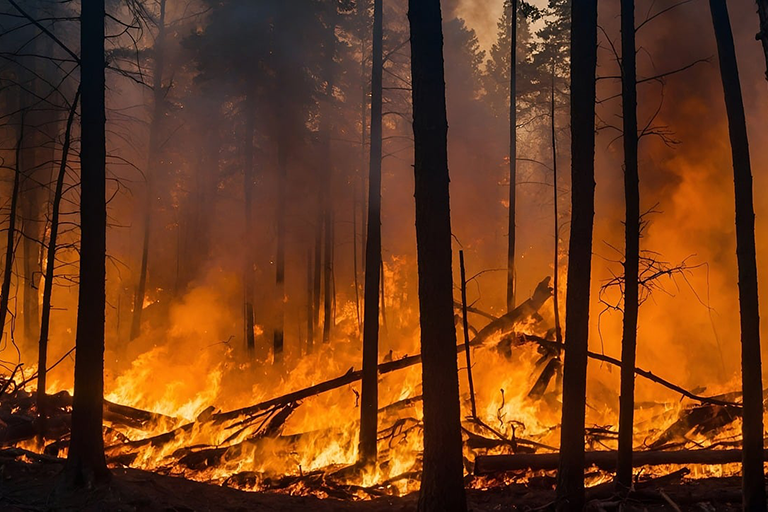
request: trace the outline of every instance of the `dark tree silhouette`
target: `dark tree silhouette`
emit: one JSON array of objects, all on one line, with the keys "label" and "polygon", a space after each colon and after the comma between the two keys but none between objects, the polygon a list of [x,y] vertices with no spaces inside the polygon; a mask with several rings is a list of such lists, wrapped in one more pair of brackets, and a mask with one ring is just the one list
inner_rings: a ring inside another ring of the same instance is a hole
[{"label": "dark tree silhouette", "polygon": [[761,41],[766,61],[766,78],[768,81],[768,0],[757,0],[758,11],[760,23],[760,29],[755,38]]},{"label": "dark tree silhouette", "polygon": [[20,154],[24,139],[24,117],[22,112],[18,137],[15,154],[15,162],[13,186],[12,191],[8,226],[6,232],[6,251],[4,263],[2,284],[0,288],[0,341],[2,341],[6,321],[8,312],[10,289],[13,272],[13,267],[17,229],[16,225],[18,201],[21,184]]},{"label": "dark tree silhouette", "polygon": [[624,305],[619,428],[618,457],[616,480],[618,487],[623,490],[630,489],[632,482],[632,466],[634,410],[634,376],[636,353],[639,300],[639,268],[640,208],[638,162],[636,58],[634,0],[621,0],[621,21],[622,55],[621,59],[624,159],[625,217]]},{"label": "dark tree silhouette", "polygon": [[736,230],[742,359],[743,425],[743,510],[756,511],[766,511],[766,503],[763,446],[763,402],[758,292],[752,176],[745,114],[733,36],[726,0],[710,0],[709,4],[717,44],[720,69],[726,106],[734,172],[736,219]]},{"label": "dark tree silhouette", "polygon": [[441,9],[439,0],[409,0],[409,10],[415,159],[414,163],[418,275],[422,358],[422,376],[424,411],[424,458],[418,509],[423,512],[462,512],[467,510],[463,479],[462,446],[452,283],[452,261],[449,180],[447,153],[447,126]]},{"label": "dark tree silhouette", "polygon": [[573,4],[571,15],[571,100],[572,204],[566,308],[565,335],[566,350],[564,364],[563,397],[559,469],[557,486],[558,508],[563,510],[581,511],[584,503],[584,437],[589,311],[594,203],[594,186],[595,105],[596,87],[595,80],[597,53],[597,0],[585,0]]},{"label": "dark tree silhouette", "polygon": [[511,0],[510,33],[510,86],[509,127],[510,131],[509,152],[509,207],[508,230],[507,277],[507,311],[511,312],[515,307],[515,263],[516,241],[516,197],[517,188],[516,184],[517,178],[517,91],[517,26],[518,0]]},{"label": "dark tree silhouette", "polygon": [[73,407],[71,425],[71,439],[64,473],[67,483],[74,486],[89,486],[107,480],[110,475],[105,462],[102,431],[105,306],[106,201],[105,77],[104,26],[105,14],[104,0],[82,2],[81,24],[81,216],[80,277],[76,340]]},{"label": "dark tree silhouette", "polygon": [[369,191],[365,261],[363,333],[363,367],[361,409],[361,426],[359,451],[361,462],[368,463],[375,461],[377,450],[378,368],[380,266],[382,262],[381,249],[381,171],[382,149],[382,97],[383,67],[383,0],[374,0],[371,102],[371,137],[369,171]]}]

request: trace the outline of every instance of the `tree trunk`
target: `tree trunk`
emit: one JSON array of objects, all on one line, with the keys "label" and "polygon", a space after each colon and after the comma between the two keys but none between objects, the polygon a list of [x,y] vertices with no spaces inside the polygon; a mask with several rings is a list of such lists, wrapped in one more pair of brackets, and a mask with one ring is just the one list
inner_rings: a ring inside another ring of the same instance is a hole
[{"label": "tree trunk", "polygon": [[562,336],[560,316],[559,285],[559,205],[558,182],[558,165],[557,150],[556,127],[556,111],[555,62],[553,58],[551,76],[550,116],[553,183],[554,250],[553,267],[553,300],[555,331],[555,338],[558,343],[562,343]]},{"label": "tree trunk", "polygon": [[6,252],[4,264],[2,287],[0,290],[0,342],[4,342],[3,337],[8,311],[10,290],[13,273],[13,265],[15,253],[17,210],[21,184],[21,154],[24,137],[25,120],[22,112],[15,154],[15,161],[14,176],[9,218],[9,222],[6,235]]},{"label": "tree trunk", "polygon": [[636,76],[636,60],[634,0],[621,0],[622,70],[622,94],[624,157],[625,221],[624,301],[622,351],[618,452],[616,483],[620,491],[627,491],[632,486],[634,407],[634,375],[636,355],[638,316],[639,310],[640,206],[638,162],[637,105]]},{"label": "tree trunk", "polygon": [[245,102],[245,106],[244,169],[244,205],[245,231],[244,235],[245,253],[243,272],[244,294],[244,315],[243,322],[246,347],[251,355],[255,349],[254,324],[254,284],[255,248],[253,226],[253,193],[255,177],[254,173],[253,142],[255,127],[255,111],[253,95],[255,87],[251,84]]},{"label": "tree trunk", "polygon": [[59,170],[56,181],[56,185],[51,208],[51,224],[48,244],[41,315],[38,357],[37,408],[38,414],[45,419],[46,411],[45,403],[46,393],[47,367],[47,352],[53,283],[55,276],[55,267],[59,225],[60,207],[67,168],[68,157],[71,144],[71,133],[80,93],[78,89],[69,112],[66,126]]},{"label": "tree trunk", "polygon": [[158,23],[158,32],[154,47],[153,92],[153,110],[149,136],[149,145],[145,181],[146,179],[145,201],[143,215],[143,231],[142,254],[136,292],[134,298],[134,306],[130,332],[130,340],[137,338],[141,331],[141,321],[146,290],[151,229],[152,208],[154,193],[154,175],[158,168],[160,147],[160,127],[163,117],[163,94],[162,79],[164,70],[165,36],[165,14],[166,0],[160,0],[160,15]]},{"label": "tree trunk", "polygon": [[742,467],[744,510],[766,511],[766,498],[763,460],[763,403],[758,293],[752,175],[745,114],[733,37],[726,0],[710,0],[710,9],[717,43],[720,69],[727,113],[734,174],[736,218],[736,229],[742,360],[743,418],[743,463]]},{"label": "tree trunk", "polygon": [[95,0],[82,3],[81,15],[81,209],[80,284],[77,323],[73,407],[71,421],[71,439],[64,471],[67,484],[74,486],[90,486],[108,479],[110,475],[105,462],[102,431],[105,306],[106,202],[105,73],[104,29],[105,13],[104,0]]},{"label": "tree trunk", "polygon": [[761,40],[766,62],[766,78],[768,81],[768,0],[757,0],[758,11],[760,23],[760,30],[755,39]]},{"label": "tree trunk", "polygon": [[510,130],[509,153],[509,208],[508,231],[507,278],[507,313],[515,308],[515,264],[516,240],[516,195],[517,163],[516,159],[517,151],[517,113],[516,109],[517,55],[517,24],[518,0],[511,0],[510,33],[510,101],[509,120]]},{"label": "tree trunk", "polygon": [[377,457],[378,363],[379,329],[379,303],[380,269],[382,261],[381,248],[381,197],[382,133],[383,57],[383,0],[374,0],[372,59],[370,148],[368,205],[367,212],[367,235],[365,239],[363,321],[363,372],[361,396],[361,425],[359,450],[360,461],[367,464],[374,463]]},{"label": "tree trunk", "polygon": [[287,178],[287,160],[288,156],[287,139],[288,135],[283,127],[277,150],[278,172],[277,209],[276,213],[277,227],[277,244],[276,253],[275,294],[277,310],[273,338],[273,361],[276,365],[281,361],[284,345],[285,290],[285,237]]},{"label": "tree trunk", "polygon": [[418,273],[422,359],[422,377],[424,408],[424,455],[418,510],[422,512],[463,512],[467,510],[463,479],[463,464],[453,300],[449,176],[447,154],[447,130],[441,9],[440,0],[409,0],[409,11],[413,100],[414,163]]},{"label": "tree trunk", "polygon": [[560,464],[557,485],[558,508],[562,510],[581,511],[584,503],[584,437],[588,340],[592,243],[594,208],[595,85],[597,38],[597,0],[584,0],[572,5],[571,42],[571,129],[572,151],[572,214],[569,248],[569,259],[566,304],[565,342],[567,346],[564,362],[564,369]]}]

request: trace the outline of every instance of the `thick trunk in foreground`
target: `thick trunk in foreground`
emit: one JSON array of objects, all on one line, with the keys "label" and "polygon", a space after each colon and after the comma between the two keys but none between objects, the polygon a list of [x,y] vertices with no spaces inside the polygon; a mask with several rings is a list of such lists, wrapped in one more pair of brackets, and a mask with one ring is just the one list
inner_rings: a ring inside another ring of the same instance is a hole
[{"label": "thick trunk in foreground", "polygon": [[594,203],[595,88],[597,37],[597,0],[584,0],[572,5],[571,53],[572,218],[570,234],[566,305],[565,340],[567,348],[564,361],[564,368],[560,463],[557,486],[558,510],[582,511],[584,501],[584,439],[589,309]]},{"label": "thick trunk in foreground", "polygon": [[766,503],[763,449],[763,403],[758,293],[752,175],[745,114],[733,37],[726,0],[710,0],[710,9],[717,43],[720,69],[727,113],[733,164],[735,191],[737,252],[742,358],[743,424],[743,459],[742,466],[744,510],[766,511]]},{"label": "thick trunk in foreground", "polygon": [[410,23],[415,157],[414,162],[419,295],[422,359],[422,377],[424,408],[424,455],[418,510],[422,512],[463,512],[467,510],[463,478],[462,444],[453,301],[449,176],[447,154],[447,130],[441,9],[440,0],[409,0],[408,18]]},{"label": "thick trunk in foreground", "polygon": [[516,159],[517,151],[517,131],[516,90],[517,58],[517,24],[518,0],[511,0],[512,11],[510,19],[510,99],[509,122],[510,130],[509,153],[509,199],[508,238],[507,269],[507,313],[515,308],[515,270],[516,234],[516,197],[517,163]]},{"label": "thick trunk in foreground", "polygon": [[129,338],[133,340],[139,336],[141,331],[141,322],[146,290],[151,229],[152,208],[154,193],[154,176],[159,166],[160,140],[160,126],[163,116],[163,109],[164,93],[162,85],[162,76],[164,71],[165,31],[165,12],[166,0],[160,0],[160,15],[158,23],[158,32],[154,47],[153,92],[153,110],[149,136],[149,144],[145,179],[146,183],[145,198],[142,227],[143,231],[142,252],[139,274],[134,300],[134,305]]},{"label": "thick trunk in foreground", "polygon": [[361,404],[360,461],[364,463],[375,462],[377,455],[378,363],[379,327],[379,297],[381,257],[381,170],[382,148],[383,38],[383,0],[374,0],[371,103],[371,137],[369,171],[369,189],[367,233],[365,240],[365,259],[363,333],[363,371]]},{"label": "thick trunk in foreground", "polygon": [[110,475],[105,462],[102,431],[105,306],[106,202],[105,75],[104,30],[105,12],[104,0],[94,0],[82,3],[81,20],[81,97],[81,230],[80,275],[73,405],[71,424],[71,440],[64,472],[65,482],[73,487],[87,486],[107,480]]},{"label": "thick trunk in foreground", "polygon": [[45,408],[47,369],[47,352],[53,283],[55,276],[55,267],[58,238],[60,208],[71,141],[72,128],[80,93],[78,89],[72,104],[67,121],[61,158],[51,210],[51,225],[48,243],[42,306],[41,312],[40,333],[38,347],[38,368],[37,409],[39,414],[44,418],[46,413]]},{"label": "thick trunk in foreground", "polygon": [[623,324],[618,453],[616,481],[619,490],[627,490],[632,486],[634,405],[634,373],[636,357],[637,333],[639,306],[639,275],[640,201],[638,167],[637,100],[636,81],[636,62],[634,0],[621,0],[622,65],[622,91],[624,158],[625,218],[624,304]]}]

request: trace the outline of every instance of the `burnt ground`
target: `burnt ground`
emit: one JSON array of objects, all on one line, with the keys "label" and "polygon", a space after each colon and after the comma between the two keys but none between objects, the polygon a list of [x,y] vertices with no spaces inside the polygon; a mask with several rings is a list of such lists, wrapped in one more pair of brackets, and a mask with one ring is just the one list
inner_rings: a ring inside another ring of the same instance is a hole
[{"label": "burnt ground", "polygon": [[[114,469],[111,484],[95,489],[63,493],[57,490],[58,475],[62,467],[60,462],[27,462],[13,458],[1,458],[0,463],[0,510],[10,512],[49,511],[99,511],[122,512],[145,511],[171,512],[206,511],[238,512],[245,511],[310,511],[314,512],[349,511],[367,512],[416,510],[416,494],[400,497],[385,497],[363,501],[348,501],[282,494],[248,492],[132,469]],[[741,509],[738,478],[696,480],[644,488],[634,496],[624,500],[613,497],[607,485],[592,489],[589,510],[658,511],[736,511]],[[538,483],[535,488],[521,485],[500,485],[490,489],[468,491],[470,510],[475,512],[547,510],[555,495],[549,486]]]}]

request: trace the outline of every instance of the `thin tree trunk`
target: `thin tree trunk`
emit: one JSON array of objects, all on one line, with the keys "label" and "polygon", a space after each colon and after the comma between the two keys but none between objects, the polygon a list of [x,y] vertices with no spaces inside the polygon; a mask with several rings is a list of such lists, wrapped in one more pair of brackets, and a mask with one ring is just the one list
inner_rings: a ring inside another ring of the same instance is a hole
[{"label": "thin tree trunk", "polygon": [[760,30],[755,38],[761,41],[766,61],[766,78],[768,81],[768,0],[757,0],[757,4],[760,23]]},{"label": "thin tree trunk", "polygon": [[509,122],[510,130],[509,153],[509,207],[508,230],[507,279],[507,313],[515,308],[515,270],[516,234],[516,211],[517,149],[517,105],[516,101],[517,63],[517,24],[518,0],[511,0],[510,33],[510,99]]},{"label": "thin tree trunk", "polygon": [[622,68],[622,94],[624,158],[625,218],[624,306],[623,325],[618,451],[616,480],[617,486],[622,492],[628,490],[632,486],[634,409],[634,375],[636,356],[638,317],[639,312],[640,202],[638,164],[637,104],[636,77],[635,8],[634,0],[621,0]]},{"label": "thin tree trunk", "polygon": [[313,306],[314,302],[313,287],[313,266],[312,249],[308,249],[307,254],[307,336],[306,353],[309,354],[313,352],[314,338],[314,311]]},{"label": "thin tree trunk", "polygon": [[[40,146],[40,120],[38,115],[33,115],[35,120],[30,126],[33,131],[27,138],[29,145],[22,153],[22,171],[25,176],[22,182],[20,194],[22,214],[21,219],[21,224],[22,237],[21,241],[23,257],[22,262],[23,279],[22,302],[23,339],[31,344],[39,331],[39,303],[40,253],[41,226],[40,217],[40,164],[39,160]],[[30,105],[36,100],[31,96]]]},{"label": "thin tree trunk", "polygon": [[154,175],[158,168],[160,147],[160,126],[163,116],[163,94],[162,79],[164,70],[165,54],[165,14],[166,0],[160,0],[160,15],[158,23],[158,32],[154,47],[153,92],[153,110],[149,136],[149,146],[146,173],[146,185],[142,227],[143,231],[142,254],[138,281],[134,301],[134,306],[130,332],[130,340],[136,339],[140,335],[142,315],[146,290],[151,229],[152,208],[154,193]]},{"label": "thin tree trunk", "polygon": [[447,153],[447,130],[441,9],[440,0],[409,0],[409,9],[413,103],[414,161],[418,273],[422,361],[424,444],[423,467],[418,506],[419,512],[465,512],[467,508],[463,477],[463,465],[453,300],[449,177]]},{"label": "thin tree trunk", "polygon": [[0,290],[0,342],[3,341],[4,330],[7,317],[15,251],[16,231],[16,215],[21,184],[21,153],[24,140],[24,132],[25,124],[24,115],[22,112],[19,133],[15,154],[15,162],[14,177],[6,241],[6,252],[4,264],[2,287]]},{"label": "thin tree trunk", "polygon": [[255,349],[254,324],[254,288],[255,244],[253,240],[253,193],[255,177],[254,173],[253,142],[255,127],[255,111],[253,95],[254,86],[250,85],[245,102],[245,111],[244,166],[244,207],[245,227],[244,240],[246,252],[243,271],[244,293],[244,315],[243,322],[246,347],[251,355]]},{"label": "thin tree trunk", "polygon": [[81,219],[80,276],[75,358],[73,407],[71,421],[71,439],[65,468],[66,484],[87,487],[110,478],[104,455],[102,429],[105,308],[106,202],[105,71],[104,31],[105,11],[104,0],[94,0],[81,3],[81,91],[82,95],[81,118]]},{"label": "thin tree trunk", "polygon": [[51,210],[51,225],[48,243],[41,316],[38,361],[38,372],[37,407],[38,413],[43,419],[46,415],[47,350],[49,335],[49,328],[53,283],[55,276],[55,266],[59,226],[60,208],[67,168],[68,157],[71,144],[71,133],[80,93],[79,88],[71,105],[67,121],[62,150],[61,160]]},{"label": "thin tree trunk", "polygon": [[360,299],[359,274],[358,251],[357,234],[358,236],[358,221],[357,217],[358,205],[358,197],[357,182],[356,178],[354,182],[353,197],[352,220],[352,227],[353,235],[352,239],[353,253],[353,274],[355,293],[355,306],[357,326],[359,336],[362,332],[362,320],[360,308]]},{"label": "thin tree trunk", "polygon": [[736,230],[742,359],[743,420],[743,509],[751,511],[766,511],[766,503],[763,448],[763,404],[760,335],[754,213],[752,175],[745,114],[733,36],[726,0],[710,0],[710,9],[717,43],[720,69],[727,113],[734,174],[736,218]]},{"label": "thin tree trunk", "polygon": [[284,127],[277,148],[278,172],[277,209],[276,213],[277,221],[277,236],[275,293],[277,304],[276,320],[273,337],[273,361],[276,365],[281,361],[284,345],[285,290],[285,237],[287,178],[287,166],[288,150],[286,142],[287,134]]},{"label": "thin tree trunk", "polygon": [[381,193],[382,139],[383,49],[383,0],[374,0],[372,60],[370,149],[368,195],[366,249],[364,263],[365,267],[363,337],[363,370],[361,400],[361,426],[359,448],[360,462],[367,464],[375,463],[377,454],[378,368],[379,324],[379,287],[381,260]]},{"label": "thin tree trunk", "polygon": [[558,180],[558,164],[557,151],[556,124],[555,73],[555,63],[553,59],[552,66],[551,81],[550,116],[553,181],[553,204],[554,228],[553,287],[553,299],[555,330],[555,337],[558,342],[562,342],[562,336],[560,316],[559,283],[559,203]]},{"label": "thin tree trunk", "polygon": [[460,258],[461,291],[462,305],[462,322],[465,350],[465,356],[467,371],[467,378],[470,397],[472,419],[477,419],[477,410],[475,398],[474,385],[472,373],[471,352],[467,311],[467,305],[466,276],[464,254],[463,250],[459,252]]},{"label": "thin tree trunk", "polygon": [[566,304],[565,342],[567,346],[564,363],[560,464],[557,485],[558,509],[581,512],[584,504],[584,438],[591,269],[594,204],[595,90],[597,36],[597,0],[583,0],[572,5],[571,42],[571,118],[572,162],[572,215],[569,248],[569,259]]},{"label": "thin tree trunk", "polygon": [[320,310],[322,287],[322,249],[323,227],[322,209],[320,206],[320,198],[318,194],[318,210],[317,223],[315,237],[314,255],[313,294],[313,321],[314,331],[317,332],[320,320]]}]

